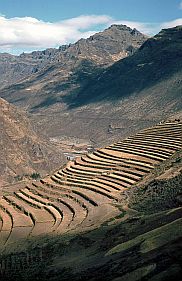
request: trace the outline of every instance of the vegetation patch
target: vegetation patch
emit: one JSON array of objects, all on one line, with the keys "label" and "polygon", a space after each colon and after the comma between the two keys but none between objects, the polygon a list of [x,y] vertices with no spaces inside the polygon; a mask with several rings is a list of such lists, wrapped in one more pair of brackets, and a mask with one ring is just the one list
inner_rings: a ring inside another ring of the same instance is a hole
[{"label": "vegetation patch", "polygon": [[177,219],[175,221],[158,228],[157,228],[142,235],[140,235],[135,238],[124,243],[122,243],[116,246],[107,252],[106,256],[111,255],[122,252],[123,251],[128,250],[140,244],[140,251],[141,253],[145,253],[151,251],[164,245],[172,241],[176,240],[182,236],[181,230],[182,228],[182,219]]},{"label": "vegetation patch", "polygon": [[30,174],[26,174],[20,175],[15,176],[15,180],[18,181],[20,181],[26,178],[29,179],[34,179],[34,180],[42,178],[41,177],[41,175],[40,174],[35,172],[35,173]]},{"label": "vegetation patch", "polygon": [[142,280],[140,279],[146,276],[156,268],[156,264],[150,264],[152,265],[145,266],[137,269],[124,275],[124,276],[113,279],[112,281],[137,281]]}]

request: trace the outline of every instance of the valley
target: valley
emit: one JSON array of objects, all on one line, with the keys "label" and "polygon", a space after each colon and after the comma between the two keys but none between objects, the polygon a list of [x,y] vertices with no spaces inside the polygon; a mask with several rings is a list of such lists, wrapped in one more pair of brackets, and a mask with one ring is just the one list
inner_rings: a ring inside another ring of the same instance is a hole
[{"label": "valley", "polygon": [[0,137],[1,148],[0,155],[0,281],[30,281],[34,280],[65,281],[73,280],[94,281],[180,281],[182,274],[181,238],[182,220],[182,94],[182,26],[162,29],[156,36],[148,37],[135,29],[122,24],[113,24],[103,31],[95,34],[86,39],[81,39],[74,43],[15,56],[7,53],[0,54],[0,122],[1,126]]},{"label": "valley", "polygon": [[[89,38],[88,40],[79,42],[67,49],[76,49],[79,44],[81,54],[77,53],[63,65],[56,63],[11,86],[1,89],[0,93],[1,97],[16,105],[24,108],[37,133],[42,131],[44,135],[53,138],[62,136],[82,138],[88,141],[94,141],[97,147],[111,143],[121,138],[129,136],[133,132],[155,124],[171,116],[181,112],[181,93],[182,89],[181,72],[182,68],[181,61],[181,27],[172,28],[164,30],[155,36],[148,39],[136,31],[135,32],[125,26],[114,26],[100,34],[96,35],[96,39]],[[86,58],[79,57],[83,54],[89,50],[85,46],[94,46],[95,50],[98,43],[103,40],[104,48],[111,51],[115,50],[116,41],[112,41],[112,47],[109,42],[109,37],[105,40],[105,36],[114,36],[119,33],[126,38],[126,42],[130,40],[131,33],[133,42],[144,42],[133,54],[116,62],[107,62],[108,56],[101,52],[96,54],[100,57],[101,63],[96,62],[90,51]]]}]

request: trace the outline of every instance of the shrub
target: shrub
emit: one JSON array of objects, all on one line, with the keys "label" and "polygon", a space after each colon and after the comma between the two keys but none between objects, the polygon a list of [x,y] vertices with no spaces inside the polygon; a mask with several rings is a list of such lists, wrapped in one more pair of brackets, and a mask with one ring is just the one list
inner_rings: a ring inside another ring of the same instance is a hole
[{"label": "shrub", "polygon": [[33,173],[29,176],[33,179],[37,179],[40,178],[40,174],[38,173]]}]

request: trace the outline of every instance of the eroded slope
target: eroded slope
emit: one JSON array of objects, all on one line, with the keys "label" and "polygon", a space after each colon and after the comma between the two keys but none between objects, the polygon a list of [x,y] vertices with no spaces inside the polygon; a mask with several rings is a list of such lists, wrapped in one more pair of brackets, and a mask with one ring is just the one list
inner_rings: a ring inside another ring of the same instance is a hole
[{"label": "eroded slope", "polygon": [[[62,162],[64,158],[63,157],[61,151],[56,151],[55,146],[50,146],[46,140],[40,138],[33,130],[24,112],[11,105],[3,99],[0,99],[0,122],[1,126],[0,135],[1,146],[0,157],[0,176],[1,186],[6,183],[14,182],[26,175],[30,176],[34,173],[39,173],[43,175],[53,170],[58,163]],[[54,156],[56,153],[56,157]]]}]

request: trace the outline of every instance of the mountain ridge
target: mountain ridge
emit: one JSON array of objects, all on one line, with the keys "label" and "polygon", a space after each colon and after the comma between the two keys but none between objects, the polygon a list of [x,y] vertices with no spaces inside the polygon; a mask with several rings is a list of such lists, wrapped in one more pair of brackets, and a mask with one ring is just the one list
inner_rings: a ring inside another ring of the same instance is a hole
[{"label": "mountain ridge", "polygon": [[[0,55],[0,76],[1,88],[20,81],[28,76],[38,72],[50,65],[60,64],[60,67],[69,61],[71,62],[74,58],[89,59],[92,57],[93,62],[99,65],[108,65],[119,59],[132,54],[147,38],[143,34],[136,30],[123,25],[112,25],[112,26],[85,39],[82,38],[73,44],[63,45],[58,48],[51,48],[41,51],[34,51],[31,53],[23,53],[18,56],[11,55],[6,53]],[[104,48],[101,46],[104,45]]]},{"label": "mountain ridge", "polygon": [[71,136],[75,136],[79,138],[86,138],[93,141],[97,145],[103,145],[129,135],[129,134],[145,127],[153,125],[181,111],[181,93],[182,89],[181,74],[182,70],[181,59],[181,51],[182,47],[181,36],[181,27],[178,27],[164,30],[154,37],[147,40],[132,56],[122,59],[108,67],[103,69],[97,66],[93,61],[75,59],[74,70],[72,72],[72,64],[67,66],[67,72],[55,65],[46,70],[40,72],[21,83],[16,84],[1,91],[1,96],[6,99],[26,109],[33,124],[36,124],[37,130],[44,132],[48,137]]},{"label": "mountain ridge", "polygon": [[[113,99],[115,94],[116,97],[127,95],[137,92],[139,92],[144,89],[151,86],[161,79],[167,79],[171,76],[176,72],[181,71],[181,48],[182,40],[181,42],[182,26],[180,27],[168,29],[163,30],[158,34],[153,37],[148,39],[139,49],[132,57],[120,60],[97,77],[97,83],[93,83],[96,81],[91,81],[90,83],[93,87],[93,91],[98,98],[101,91],[103,91],[105,97]],[[82,92],[86,93],[84,88],[83,91],[79,94],[78,99],[78,104],[82,96]],[[93,99],[92,87],[88,91]],[[84,101],[86,104],[86,94],[84,97]],[[116,80],[118,85],[115,88]],[[136,80],[135,79],[135,73],[137,73]],[[103,102],[103,98],[101,94],[101,99]],[[86,85],[87,88],[90,85]],[[103,84],[103,90],[101,89]],[[97,93],[97,88],[99,89]],[[134,84],[138,83],[138,85]]]}]

